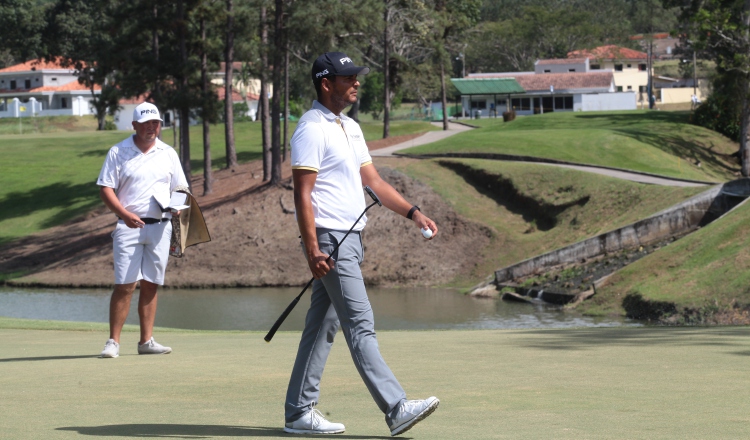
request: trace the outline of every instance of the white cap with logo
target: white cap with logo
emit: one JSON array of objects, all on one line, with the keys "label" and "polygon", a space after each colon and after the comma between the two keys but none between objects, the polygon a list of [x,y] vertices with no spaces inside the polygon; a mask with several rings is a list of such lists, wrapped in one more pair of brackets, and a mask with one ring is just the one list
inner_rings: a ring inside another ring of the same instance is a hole
[{"label": "white cap with logo", "polygon": [[142,123],[151,120],[158,120],[163,121],[160,116],[158,109],[153,103],[144,102],[135,107],[133,114],[133,121],[138,123]]}]

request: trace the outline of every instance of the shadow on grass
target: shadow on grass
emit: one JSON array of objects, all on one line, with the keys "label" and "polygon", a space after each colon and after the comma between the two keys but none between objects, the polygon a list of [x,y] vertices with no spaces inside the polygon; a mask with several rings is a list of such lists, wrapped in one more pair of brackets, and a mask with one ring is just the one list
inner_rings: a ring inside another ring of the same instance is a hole
[{"label": "shadow on grass", "polygon": [[11,362],[39,361],[56,360],[84,359],[93,358],[98,358],[98,355],[79,355],[77,356],[56,356],[36,357],[14,358],[0,358],[0,363]]},{"label": "shadow on grass", "polygon": [[57,213],[47,219],[40,225],[44,228],[54,226],[86,212],[101,203],[98,197],[99,188],[94,182],[78,184],[72,184],[68,182],[59,182],[45,186],[36,188],[26,192],[16,192],[8,193],[0,202],[0,221],[18,217],[28,216],[38,211],[53,209],[61,209]]},{"label": "shadow on grass", "polygon": [[[71,431],[83,435],[114,437],[170,437],[193,438],[222,437],[281,437],[300,438],[300,434],[286,434],[281,427],[253,427],[218,425],[161,424],[122,424],[118,425],[109,425],[85,427],[65,427],[55,428],[59,431]],[[355,439],[389,439],[392,437],[378,436],[357,436],[337,434],[327,435],[318,434],[313,437],[318,438]]]},{"label": "shadow on grass", "polygon": [[600,346],[656,346],[713,347],[720,346],[729,348],[733,347],[742,349],[731,354],[746,356],[750,356],[750,351],[746,350],[750,340],[750,328],[743,326],[731,327],[637,327],[624,329],[620,327],[564,330],[541,330],[523,331],[527,333],[545,336],[543,340],[535,339],[525,346],[548,350],[584,350],[596,348]]},{"label": "shadow on grass", "polygon": [[525,222],[532,224],[540,231],[548,231],[555,227],[558,221],[558,216],[568,209],[574,206],[584,206],[589,202],[590,196],[586,195],[564,203],[556,204],[551,204],[522,193],[514,184],[512,180],[506,178],[501,175],[492,174],[480,169],[475,169],[459,162],[441,160],[437,162],[442,166],[451,170],[464,179],[465,182],[473,187],[482,194],[492,199],[499,205],[503,206],[513,213],[522,216]]}]

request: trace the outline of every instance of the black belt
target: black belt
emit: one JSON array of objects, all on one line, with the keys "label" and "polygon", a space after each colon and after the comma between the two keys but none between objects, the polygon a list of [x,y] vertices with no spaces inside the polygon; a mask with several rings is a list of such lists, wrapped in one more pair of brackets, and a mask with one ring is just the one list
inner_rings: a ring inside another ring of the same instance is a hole
[{"label": "black belt", "polygon": [[163,218],[159,219],[151,218],[141,218],[140,220],[146,224],[154,224],[167,221],[171,219],[168,218]]},{"label": "black belt", "polygon": [[[166,218],[157,219],[153,218],[140,218],[141,221],[145,224],[154,224],[171,220],[172,219]],[[119,220],[122,220],[119,216],[118,217]]]}]

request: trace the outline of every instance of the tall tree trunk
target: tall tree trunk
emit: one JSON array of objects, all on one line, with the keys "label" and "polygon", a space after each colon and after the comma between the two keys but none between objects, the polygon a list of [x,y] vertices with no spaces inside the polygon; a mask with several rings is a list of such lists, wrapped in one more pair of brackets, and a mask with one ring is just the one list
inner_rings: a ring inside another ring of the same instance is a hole
[{"label": "tall tree trunk", "polygon": [[389,60],[390,56],[390,40],[389,29],[390,11],[389,0],[385,0],[384,23],[384,35],[383,39],[384,57],[384,95],[383,136],[384,139],[389,137],[390,131],[390,64]]},{"label": "tall tree trunk", "polygon": [[281,126],[280,122],[281,106],[281,96],[283,89],[281,84],[282,54],[284,52],[283,37],[283,4],[284,0],[275,0],[274,41],[273,63],[272,73],[273,91],[271,107],[272,113],[272,163],[271,184],[278,184],[281,180]]},{"label": "tall tree trunk", "polygon": [[[743,78],[742,91],[743,95],[742,104],[740,144],[741,173],[743,177],[750,177],[750,153],[748,150],[748,137],[750,134],[750,73],[743,73]],[[743,23],[745,26],[745,33],[744,31],[745,43],[750,42],[750,0],[745,0]]]},{"label": "tall tree trunk", "polygon": [[224,58],[225,58],[225,125],[226,163],[228,169],[233,169],[238,165],[236,151],[233,124],[233,79],[234,39],[234,23],[233,0],[226,0],[227,17]]},{"label": "tall tree trunk", "polygon": [[202,121],[203,129],[204,174],[203,195],[212,193],[212,166],[210,146],[210,128],[208,110],[210,103],[209,94],[210,92],[207,69],[208,69],[207,63],[206,36],[205,17],[201,16],[200,21],[201,40],[203,44],[201,50],[201,86],[203,97]]},{"label": "tall tree trunk", "polygon": [[[156,25],[154,25],[154,29],[152,31],[152,52],[154,61],[157,71],[159,71],[159,61],[160,57],[159,48],[159,37]],[[159,110],[163,120],[164,118],[164,108],[161,99],[160,78],[158,78],[154,85],[154,89],[152,91],[152,97],[155,104]],[[156,23],[158,18],[158,8],[156,3],[153,8],[153,15],[154,23]],[[174,137],[175,125],[173,120],[171,124],[173,132],[173,139]],[[161,130],[159,137],[162,137]]]},{"label": "tall tree trunk", "polygon": [[263,180],[268,182],[271,178],[271,166],[272,162],[271,153],[271,138],[270,115],[268,96],[268,78],[267,71],[269,67],[267,50],[268,44],[267,14],[265,6],[261,6],[260,10],[261,66],[260,81],[261,79],[260,104],[262,109],[261,114],[263,150]]},{"label": "tall tree trunk", "polygon": [[191,179],[190,150],[189,133],[189,124],[190,110],[187,97],[189,92],[188,87],[188,77],[185,71],[188,64],[187,43],[187,18],[185,17],[184,0],[179,0],[177,5],[179,26],[178,30],[180,61],[182,65],[182,69],[179,80],[179,90],[181,95],[179,113],[180,111],[180,154],[183,171],[192,190]]},{"label": "tall tree trunk", "polygon": [[441,92],[441,98],[443,117],[443,130],[448,130],[449,128],[447,111],[448,109],[447,104],[447,100],[445,78],[445,64],[441,59],[440,68]]},{"label": "tall tree trunk", "polygon": [[282,162],[286,161],[289,142],[288,133],[290,111],[289,113],[289,92],[290,88],[289,79],[289,45],[288,40],[285,43],[284,70],[284,118],[283,133],[282,156]]}]

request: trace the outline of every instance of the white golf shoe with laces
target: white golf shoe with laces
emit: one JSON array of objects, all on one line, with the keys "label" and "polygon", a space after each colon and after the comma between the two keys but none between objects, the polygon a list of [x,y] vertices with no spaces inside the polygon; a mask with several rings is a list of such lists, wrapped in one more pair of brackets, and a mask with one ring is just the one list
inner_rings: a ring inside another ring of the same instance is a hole
[{"label": "white golf shoe with laces", "polygon": [[407,431],[419,422],[436,410],[439,404],[439,400],[434,396],[424,400],[408,400],[403,402],[392,422],[389,427],[391,430],[391,436],[395,436],[403,433]]},{"label": "white golf shoe with laces", "polygon": [[171,353],[172,349],[169,347],[163,346],[155,341],[153,337],[152,337],[143,344],[138,344],[138,355],[151,354],[166,354]]},{"label": "white golf shoe with laces", "polygon": [[113,339],[108,339],[105,344],[104,348],[100,355],[101,358],[115,358],[119,356],[119,344]]},{"label": "white golf shoe with laces", "polygon": [[342,433],[346,430],[344,424],[330,422],[323,416],[321,412],[316,409],[312,409],[296,420],[290,423],[286,423],[284,429],[285,432],[295,434],[337,434]]}]

